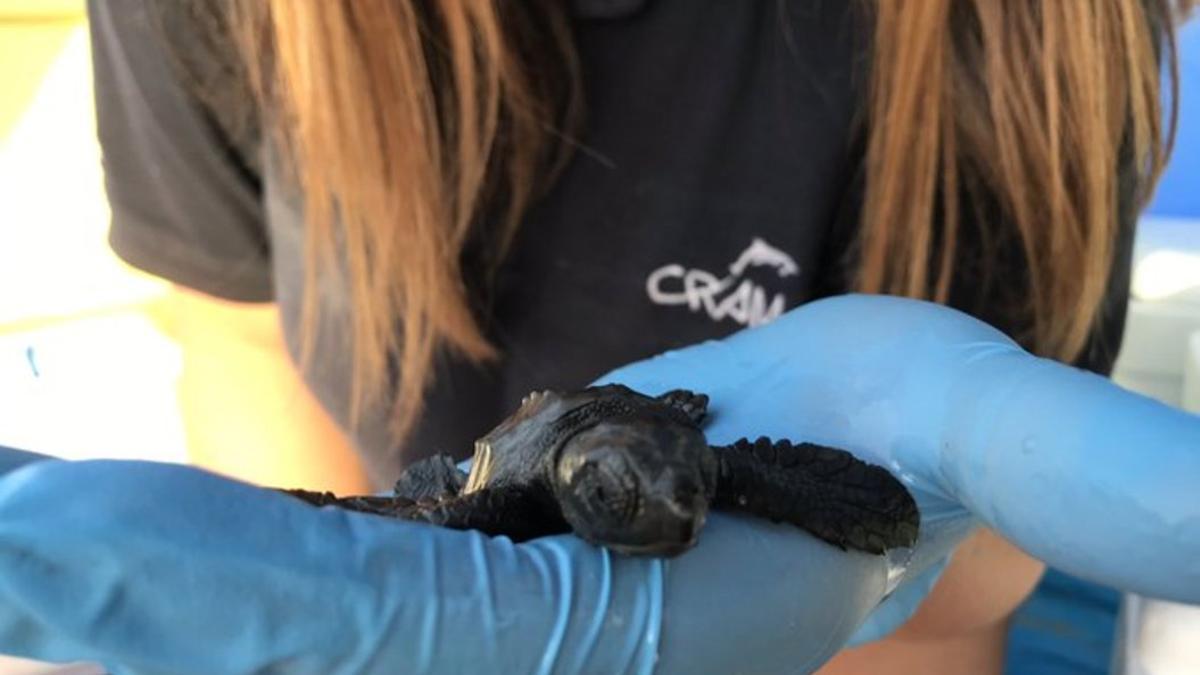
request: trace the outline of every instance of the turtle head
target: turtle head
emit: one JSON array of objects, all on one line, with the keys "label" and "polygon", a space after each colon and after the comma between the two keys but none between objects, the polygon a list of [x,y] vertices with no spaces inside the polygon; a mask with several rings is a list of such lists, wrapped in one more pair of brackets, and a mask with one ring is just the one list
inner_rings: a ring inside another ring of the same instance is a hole
[{"label": "turtle head", "polygon": [[622,553],[636,555],[675,555],[693,546],[705,519],[716,478],[715,458],[700,431],[660,415],[612,418],[575,434],[562,446],[556,469],[556,488],[565,518],[580,537]]}]

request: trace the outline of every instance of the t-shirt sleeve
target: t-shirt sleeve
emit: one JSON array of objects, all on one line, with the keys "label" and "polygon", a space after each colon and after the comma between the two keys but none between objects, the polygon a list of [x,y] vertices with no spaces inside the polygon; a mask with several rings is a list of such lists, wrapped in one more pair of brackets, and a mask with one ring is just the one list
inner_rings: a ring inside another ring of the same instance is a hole
[{"label": "t-shirt sleeve", "polygon": [[[163,38],[189,43],[187,22],[175,20],[166,33],[149,0],[89,0],[88,9],[92,44],[97,130],[102,152],[106,190],[112,215],[108,241],[118,256],[133,266],[176,283],[217,297],[240,301],[270,301],[273,297],[269,242],[264,219],[258,163],[245,138],[235,138],[208,105],[202,105],[193,88],[186,85],[175,49],[165,49]],[[215,63],[198,54],[196,63]],[[203,86],[224,86],[210,78]]]}]

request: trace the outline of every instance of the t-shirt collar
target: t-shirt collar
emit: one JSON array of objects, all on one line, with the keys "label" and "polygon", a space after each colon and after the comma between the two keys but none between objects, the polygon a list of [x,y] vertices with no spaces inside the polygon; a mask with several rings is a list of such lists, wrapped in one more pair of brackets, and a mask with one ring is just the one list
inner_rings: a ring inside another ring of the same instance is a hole
[{"label": "t-shirt collar", "polygon": [[650,0],[571,0],[571,4],[574,14],[582,18],[597,19],[612,19],[625,17],[635,13],[647,4]]}]

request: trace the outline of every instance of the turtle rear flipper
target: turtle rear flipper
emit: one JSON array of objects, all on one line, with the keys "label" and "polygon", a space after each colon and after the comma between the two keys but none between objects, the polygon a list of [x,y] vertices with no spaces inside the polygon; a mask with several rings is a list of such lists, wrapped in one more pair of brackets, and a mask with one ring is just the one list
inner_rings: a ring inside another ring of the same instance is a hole
[{"label": "turtle rear flipper", "polygon": [[411,465],[403,472],[393,488],[394,496],[414,501],[441,500],[459,495],[467,480],[467,474],[459,469],[451,456],[441,454],[424,459]]},{"label": "turtle rear flipper", "polygon": [[571,531],[556,505],[547,503],[537,490],[521,486],[506,486],[498,488],[487,488],[457,496],[451,496],[439,501],[428,500],[416,501],[403,497],[352,496],[338,497],[332,493],[297,489],[277,489],[277,491],[318,507],[335,506],[347,510],[465,530],[474,529],[492,536],[504,535],[517,542],[545,536],[567,533]]},{"label": "turtle rear flipper", "polygon": [[492,536],[504,535],[517,542],[545,536],[567,533],[571,531],[556,504],[547,502],[537,489],[512,485],[494,488],[485,488],[433,503],[423,502],[393,513],[394,517],[456,529],[477,530]]},{"label": "turtle rear flipper", "polygon": [[317,507],[334,506],[348,510],[385,516],[394,517],[398,512],[415,505],[414,501],[401,497],[360,496],[340,497],[331,492],[325,492],[300,489],[276,489],[277,492],[283,493]]},{"label": "turtle rear flipper", "polygon": [[808,443],[772,442],[764,437],[753,442],[743,439],[729,446],[714,448],[718,458],[718,481],[713,507],[742,511],[778,522],[789,522],[844,550],[849,548],[879,555],[892,548],[911,547],[916,541],[919,525],[919,511],[909,491],[885,469],[865,463],[846,451]]}]

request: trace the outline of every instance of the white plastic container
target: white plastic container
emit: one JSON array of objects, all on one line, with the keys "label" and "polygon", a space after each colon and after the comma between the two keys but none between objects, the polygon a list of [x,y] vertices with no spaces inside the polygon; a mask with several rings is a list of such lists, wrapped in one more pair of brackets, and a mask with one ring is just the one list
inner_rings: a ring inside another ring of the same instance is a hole
[{"label": "white plastic container", "polygon": [[1118,384],[1176,406],[1182,405],[1183,376],[1190,336],[1200,330],[1200,221],[1146,218],[1140,223],[1134,255],[1133,275],[1127,322],[1121,351],[1112,377]]},{"label": "white plastic container", "polygon": [[[1113,380],[1128,388],[1200,414],[1200,220],[1145,220],[1140,227],[1135,255],[1134,277],[1125,337]],[[1174,603],[1127,594],[1123,599],[1112,671],[1124,675],[1200,675],[1200,607]]]},{"label": "white plastic container", "polygon": [[1184,409],[1200,414],[1200,331],[1192,333],[1189,342],[1189,348],[1184,370],[1181,404]]}]

